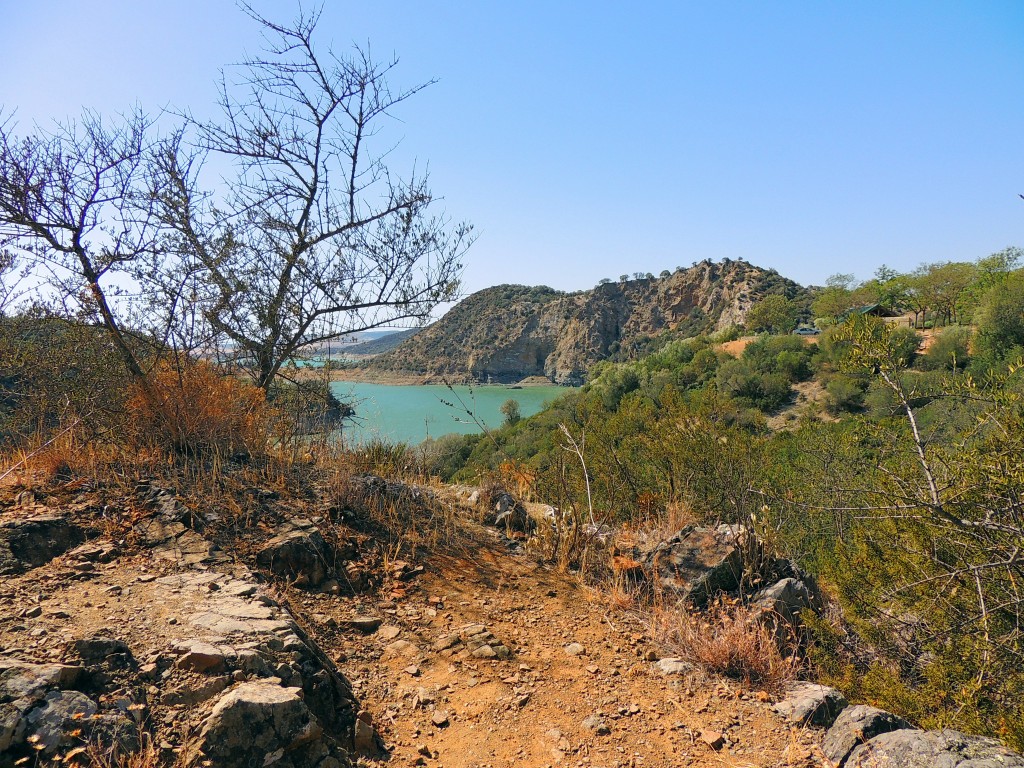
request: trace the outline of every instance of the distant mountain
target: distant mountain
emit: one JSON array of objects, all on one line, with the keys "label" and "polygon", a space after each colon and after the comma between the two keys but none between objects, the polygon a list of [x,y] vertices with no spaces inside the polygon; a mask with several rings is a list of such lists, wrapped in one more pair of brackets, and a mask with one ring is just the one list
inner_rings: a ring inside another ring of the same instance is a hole
[{"label": "distant mountain", "polygon": [[721,263],[703,262],[660,278],[643,278],[602,284],[591,290],[568,294],[545,287],[503,285],[485,289],[464,299],[438,321],[369,363],[370,370],[446,376],[481,381],[509,382],[540,375],[560,384],[582,384],[589,368],[599,360],[628,356],[631,349],[640,349],[650,337],[668,331],[684,337],[742,323],[750,306],[765,295],[778,294],[806,303],[807,290],[771,270],[762,269],[743,261],[725,260]]},{"label": "distant mountain", "polygon": [[381,334],[369,340],[346,346],[342,349],[346,355],[377,355],[390,351],[422,330],[421,328],[412,328]]}]

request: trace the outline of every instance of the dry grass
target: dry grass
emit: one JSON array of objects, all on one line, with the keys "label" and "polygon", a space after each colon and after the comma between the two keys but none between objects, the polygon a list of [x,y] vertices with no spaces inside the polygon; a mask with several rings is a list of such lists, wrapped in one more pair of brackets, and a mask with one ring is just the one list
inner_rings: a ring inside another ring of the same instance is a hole
[{"label": "dry grass", "polygon": [[333,463],[325,467],[327,474],[325,500],[331,509],[351,511],[368,522],[376,537],[389,548],[397,552],[421,549],[450,551],[456,555],[471,547],[472,536],[454,505],[429,488],[385,477],[354,474],[345,463]]},{"label": "dry grass", "polygon": [[179,367],[165,365],[154,370],[149,379],[149,394],[136,386],[126,406],[129,416],[130,441],[139,446],[154,447],[177,453],[193,453],[205,450],[213,450],[228,454],[238,451],[259,452],[265,450],[271,431],[274,414],[262,390],[236,377],[222,374],[215,366],[203,361],[191,361]]},{"label": "dry grass", "polygon": [[[81,749],[80,762],[89,768],[193,768],[201,763],[198,734],[193,729],[181,728],[181,746],[176,749],[174,759],[170,762],[163,758],[150,733],[142,733],[142,743],[139,749],[128,751],[112,747],[105,747],[94,742]],[[69,763],[66,759],[61,762]]]},{"label": "dry grass", "polygon": [[709,672],[741,680],[748,685],[756,685],[775,692],[794,679],[799,661],[794,653],[783,653],[777,635],[764,621],[760,613],[747,607],[723,602],[709,607],[701,613],[694,613],[685,604],[670,608],[656,607],[650,614],[651,627],[655,638],[673,654]]}]

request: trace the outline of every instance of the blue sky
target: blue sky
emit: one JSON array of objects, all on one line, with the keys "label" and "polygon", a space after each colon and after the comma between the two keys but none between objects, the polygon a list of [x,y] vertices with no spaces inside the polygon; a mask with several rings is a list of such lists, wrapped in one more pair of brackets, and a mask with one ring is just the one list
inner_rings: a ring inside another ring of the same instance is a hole
[{"label": "blue sky", "polygon": [[[318,31],[337,48],[368,41],[379,59],[398,55],[397,85],[440,80],[401,107],[390,135],[403,139],[395,163],[429,162],[432,185],[450,215],[474,222],[480,238],[467,257],[464,285],[468,292],[506,281],[578,290],[628,271],[659,272],[706,258],[746,258],[808,285],[840,271],[866,278],[882,263],[907,271],[924,261],[969,260],[1024,242],[1024,89],[1024,2],[647,2],[451,2],[375,0],[364,4],[329,2]],[[169,3],[0,0],[0,106],[16,108],[20,127],[77,114],[84,105],[108,114],[138,104],[150,112],[172,105],[211,115],[218,69],[259,50],[259,30],[227,0],[179,0]],[[255,0],[254,7],[273,19],[292,18],[296,3]]]}]

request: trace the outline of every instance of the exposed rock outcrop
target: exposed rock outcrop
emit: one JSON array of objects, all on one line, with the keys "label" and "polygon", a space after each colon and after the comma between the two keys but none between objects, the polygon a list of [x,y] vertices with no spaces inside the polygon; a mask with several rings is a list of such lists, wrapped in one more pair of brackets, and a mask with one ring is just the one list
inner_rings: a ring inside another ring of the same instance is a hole
[{"label": "exposed rock outcrop", "polygon": [[836,689],[828,686],[807,682],[794,682],[788,687],[784,698],[774,705],[773,709],[789,722],[795,725],[815,725],[827,727],[832,725],[841,712],[845,709],[848,703],[845,697]]},{"label": "exposed rock outcrop", "polygon": [[845,768],[1024,768],[1024,757],[1012,751],[994,739],[967,735],[954,730],[928,731],[905,729],[882,734],[855,748],[845,764]]},{"label": "exposed rock outcrop", "polygon": [[0,524],[0,575],[11,575],[45,564],[54,558],[83,543],[86,539],[85,530],[62,516],[54,515],[46,515]]},{"label": "exposed rock outcrop", "polygon": [[725,261],[719,264],[705,261],[660,278],[652,277],[605,283],[591,290],[567,294],[548,288],[504,285],[486,289],[466,298],[443,318],[372,362],[371,368],[495,382],[517,381],[530,376],[543,376],[558,384],[580,385],[592,364],[644,343],[644,339],[670,329],[686,336],[742,323],[750,307],[764,295],[778,292],[797,299],[807,295],[804,289],[774,272],[739,261]]},{"label": "exposed rock outcrop", "polygon": [[858,746],[881,734],[912,727],[908,722],[893,714],[877,708],[864,705],[849,706],[841,712],[835,722],[828,731],[822,745],[822,751],[838,768],[842,768],[853,751]]},{"label": "exposed rock outcrop", "polygon": [[640,555],[638,559],[652,578],[657,580],[660,587],[669,593],[688,600],[697,605],[703,605],[719,593],[735,591],[740,585],[744,572],[743,531],[724,525],[715,528],[687,526],[675,535]]}]

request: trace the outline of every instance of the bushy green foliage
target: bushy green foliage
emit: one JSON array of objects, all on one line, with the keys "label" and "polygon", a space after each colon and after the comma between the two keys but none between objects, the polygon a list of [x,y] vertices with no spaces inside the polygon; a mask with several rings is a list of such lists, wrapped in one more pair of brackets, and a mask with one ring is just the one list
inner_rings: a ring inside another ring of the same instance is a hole
[{"label": "bushy green foliage", "polygon": [[845,412],[855,412],[863,408],[866,382],[863,378],[842,374],[830,377],[826,386],[828,409],[833,415]]},{"label": "bushy green foliage", "polygon": [[508,398],[500,407],[500,411],[505,418],[506,425],[512,426],[519,422],[521,418],[521,412],[519,402],[513,398]]},{"label": "bushy green foliage", "polygon": [[978,328],[977,342],[980,355],[994,361],[1006,360],[1019,357],[1024,350],[1024,271],[1017,271],[1008,276],[1004,281],[994,287],[983,299],[976,316]]},{"label": "bushy green foliage", "polygon": [[811,364],[812,358],[817,350],[816,345],[806,343],[802,338],[790,335],[774,336],[764,335],[747,345],[742,354],[742,360],[752,366],[760,374],[782,374],[789,382],[804,381],[812,374]]},{"label": "bushy green foliage", "polygon": [[[858,315],[827,331],[818,350],[790,337],[765,337],[750,344],[741,359],[719,358],[706,339],[667,344],[656,354],[625,366],[607,365],[596,371],[593,383],[541,413],[476,444],[461,475],[467,477],[510,460],[530,469],[538,496],[569,508],[583,497],[582,470],[567,454],[558,425],[586,438],[585,460],[598,516],[637,521],[670,504],[686,505],[700,520],[742,521],[823,580],[843,609],[843,621],[809,620],[816,641],[809,659],[820,676],[841,686],[851,697],[893,710],[926,727],[948,726],[1007,738],[1013,746],[1024,747],[1024,649],[1018,629],[1024,621],[1024,598],[1017,593],[1024,574],[1019,548],[1024,531],[1024,374],[993,366],[982,384],[965,374],[947,350],[961,348],[966,336],[958,329],[947,329],[921,364],[930,368],[930,356],[945,362],[933,371],[910,368],[919,344],[914,331]],[[829,406],[840,420],[805,419],[792,431],[769,432],[757,409],[788,392],[791,381],[814,374],[825,384]],[[704,362],[702,385],[694,374]]]},{"label": "bushy green foliage", "polygon": [[752,306],[747,314],[746,323],[748,330],[755,331],[767,331],[773,333],[788,333],[796,327],[799,311],[796,305],[784,296],[774,294],[767,296]]},{"label": "bushy green foliage", "polygon": [[919,358],[918,365],[925,370],[953,370],[966,368],[970,361],[970,345],[972,334],[969,328],[954,326],[942,331],[933,341],[931,345]]}]

